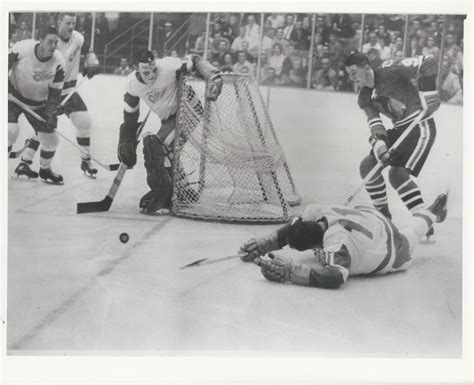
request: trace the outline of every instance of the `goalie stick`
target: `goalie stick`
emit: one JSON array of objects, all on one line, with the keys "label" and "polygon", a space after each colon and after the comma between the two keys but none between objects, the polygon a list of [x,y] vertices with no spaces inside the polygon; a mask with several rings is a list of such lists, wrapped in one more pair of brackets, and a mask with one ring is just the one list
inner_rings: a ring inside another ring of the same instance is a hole
[{"label": "goalie stick", "polygon": [[[396,149],[401,143],[409,134],[414,128],[417,125],[421,122],[426,113],[426,109],[424,107],[419,113],[412,122],[405,130],[402,135],[398,138],[388,150],[389,152]],[[344,205],[345,206],[349,205],[352,201],[358,194],[361,190],[383,166],[382,162],[378,161],[376,165],[372,169],[366,176],[363,180],[359,186],[347,199]]]},{"label": "goalie stick", "polygon": [[[112,204],[114,198],[120,186],[126,172],[128,168],[127,165],[122,162],[119,167],[117,174],[114,179],[109,191],[103,200],[99,201],[91,202],[81,202],[77,203],[77,214],[108,211]],[[137,141],[149,116],[152,110],[150,109],[141,124],[137,131],[136,136]]]},{"label": "goalie stick", "polygon": [[180,267],[180,270],[191,267],[195,267],[212,264],[232,259],[240,258],[247,255],[247,253],[239,253],[239,254],[222,257],[217,258],[213,259],[206,258],[200,259],[184,266]]},{"label": "goalie stick", "polygon": [[[95,158],[88,152],[79,146],[59,131],[56,129],[56,133],[62,138],[68,142],[76,148],[82,153],[86,155],[103,168],[110,171],[114,171],[119,168],[119,164],[112,164],[108,165],[104,164]],[[46,123],[45,119],[38,114],[34,111],[28,106],[19,100],[14,96],[8,93],[8,100],[16,104],[20,107],[27,113],[36,119],[44,123]],[[71,93],[67,96],[72,95]]]}]

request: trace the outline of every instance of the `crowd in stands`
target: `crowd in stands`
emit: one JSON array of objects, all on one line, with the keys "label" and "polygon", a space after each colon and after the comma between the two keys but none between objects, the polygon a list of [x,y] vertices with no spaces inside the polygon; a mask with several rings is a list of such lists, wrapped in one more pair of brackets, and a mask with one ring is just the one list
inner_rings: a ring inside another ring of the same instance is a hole
[{"label": "crowd in stands", "polygon": [[[387,60],[397,60],[418,55],[431,55],[441,64],[439,88],[443,100],[462,104],[463,64],[463,16],[421,15],[409,16],[406,28],[407,17],[403,15],[366,15],[362,24],[362,15],[336,14],[316,14],[314,20],[312,14],[277,13],[261,15],[256,13],[220,13],[212,15],[208,40],[206,30],[202,28],[202,34],[189,41],[185,53],[196,53],[203,56],[207,45],[208,60],[223,71],[248,74],[259,78],[261,84],[268,85],[296,87],[330,91],[357,91],[349,81],[344,64],[349,54],[360,50],[368,56],[372,66],[377,66]],[[130,26],[130,13],[102,12],[96,14],[94,38],[96,52],[100,52],[109,39]],[[10,44],[33,37],[32,24],[32,14],[21,14],[11,13],[10,18]],[[163,38],[157,41],[158,48],[153,50],[156,57],[162,57],[164,53],[171,56],[178,56],[178,52],[171,46],[167,48],[162,45],[173,35],[173,24],[165,20],[162,30]],[[85,35],[86,41],[91,37],[92,13],[78,13],[76,29]],[[45,24],[56,25],[57,13],[38,13],[35,28]],[[113,73],[125,75],[132,70],[127,58],[123,57]]]}]

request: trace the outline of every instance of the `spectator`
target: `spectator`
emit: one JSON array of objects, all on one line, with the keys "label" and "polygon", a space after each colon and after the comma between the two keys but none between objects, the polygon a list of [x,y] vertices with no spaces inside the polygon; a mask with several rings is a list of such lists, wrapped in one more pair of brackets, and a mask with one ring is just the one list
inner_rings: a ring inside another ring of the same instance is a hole
[{"label": "spectator", "polygon": [[271,22],[267,19],[268,20],[264,21],[263,35],[265,36],[274,35],[276,29],[273,28]]},{"label": "spectator", "polygon": [[337,33],[337,37],[344,38],[350,38],[354,36],[355,32],[352,27],[352,17],[348,14],[335,14],[332,19],[333,30]]},{"label": "spectator", "polygon": [[282,72],[286,75],[288,75],[289,71],[289,70],[293,68],[293,62],[295,57],[298,56],[295,50],[295,45],[293,44],[289,44],[284,54],[287,57],[284,59]]},{"label": "spectator", "polygon": [[224,72],[233,72],[233,68],[234,62],[232,54],[230,52],[226,52],[228,53],[225,53],[223,63],[221,67],[221,71]]},{"label": "spectator", "polygon": [[390,37],[388,33],[385,28],[385,26],[384,24],[380,24],[377,29],[376,35],[378,39],[383,39],[385,42],[384,46],[388,46],[390,43]]},{"label": "spectator", "polygon": [[303,29],[303,25],[302,21],[296,21],[295,26],[292,31],[290,35],[290,41],[295,45],[295,49],[301,51],[305,51],[309,50],[309,41],[308,39],[309,35],[307,31]]},{"label": "spectator", "polygon": [[225,36],[228,37],[233,43],[233,41],[239,34],[239,29],[240,25],[239,20],[237,16],[232,14],[232,15],[229,16],[229,29],[231,33],[231,35],[229,36]]},{"label": "spectator", "polygon": [[403,53],[403,51],[401,50],[396,50],[393,55],[393,60],[396,62],[403,59],[404,58]]},{"label": "spectator", "polygon": [[342,53],[343,49],[342,44],[337,41],[336,34],[335,32],[331,32],[329,35],[329,41],[327,44],[329,48],[329,53],[330,57],[334,60],[338,59]]},{"label": "spectator", "polygon": [[13,45],[18,42],[18,39],[16,33],[13,33],[10,38],[9,43],[9,54],[11,49],[12,47],[13,49]]},{"label": "spectator", "polygon": [[260,29],[259,25],[255,22],[255,18],[252,14],[247,17],[247,24],[245,27],[245,37],[250,41],[256,41],[258,45],[258,43],[260,36]]},{"label": "spectator", "polygon": [[179,58],[178,52],[176,50],[172,50],[170,53],[170,57],[177,58]]},{"label": "spectator", "polygon": [[283,84],[288,86],[297,87],[305,87],[306,79],[306,72],[303,67],[302,59],[297,56],[293,58],[292,64],[292,68],[289,70],[286,82]]},{"label": "spectator", "polygon": [[380,57],[380,51],[374,48],[372,48],[367,52],[367,56],[369,60],[370,65],[372,68],[376,68],[380,66],[382,63],[383,62]]},{"label": "spectator", "polygon": [[272,54],[268,60],[268,62],[269,66],[275,70],[275,77],[280,78],[283,71],[283,67],[286,57],[283,53],[282,51],[282,47],[280,44],[276,43],[273,46]]},{"label": "spectator", "polygon": [[325,25],[325,21],[323,16],[322,15],[318,15],[316,20],[315,33],[320,35],[322,40],[322,44],[327,43],[329,40],[329,34],[331,33],[332,29],[329,27]]},{"label": "spectator", "polygon": [[264,83],[269,74],[269,67],[270,69],[268,62],[268,54],[264,52],[261,53],[260,70],[260,82],[263,83]]},{"label": "spectator", "polygon": [[217,41],[219,42],[218,43],[216,52],[213,52],[212,56],[212,60],[218,62],[221,67],[224,63],[224,58],[225,56],[228,52],[229,48],[229,44],[227,40],[225,39],[221,39]]},{"label": "spectator", "polygon": [[32,33],[28,26],[28,22],[24,20],[22,20],[19,25],[19,27],[15,32],[17,40],[18,41],[29,39],[33,38],[32,37]]},{"label": "spectator", "polygon": [[385,16],[384,19],[384,24],[386,27],[388,33],[393,32],[398,34],[403,32],[405,21],[399,14],[390,14],[392,15]]},{"label": "spectator", "polygon": [[237,61],[234,65],[233,68],[233,72],[236,73],[247,73],[245,69],[242,68],[246,67],[249,71],[247,72],[254,76],[254,69],[253,64],[249,62],[246,58],[246,53],[243,51],[239,51],[237,54]]},{"label": "spectator", "polygon": [[273,45],[277,43],[281,45],[283,51],[286,51],[286,49],[289,44],[289,42],[285,39],[283,38],[284,34],[284,29],[282,28],[278,28],[276,31],[276,33],[274,38],[272,41],[272,48],[273,50]]},{"label": "spectator", "polygon": [[379,42],[378,44],[377,38],[375,32],[370,32],[368,35],[368,42],[362,45],[362,53],[367,54],[370,49],[377,49],[379,52],[381,48]]},{"label": "spectator", "polygon": [[414,57],[421,54],[421,49],[419,44],[419,40],[416,37],[412,37],[409,41],[409,45],[407,48],[407,57]]},{"label": "spectator", "polygon": [[305,16],[303,19],[302,24],[303,29],[307,32],[310,37],[312,29],[311,22],[311,21],[309,16]]},{"label": "spectator", "polygon": [[442,64],[441,73],[441,79],[440,96],[441,100],[446,101],[453,103],[462,104],[463,100],[462,86],[459,75],[456,71],[456,67],[454,65],[450,64],[449,60],[444,59]]},{"label": "spectator", "polygon": [[113,72],[114,75],[118,75],[125,76],[133,72],[133,68],[129,66],[128,59],[123,57],[120,60],[120,64]]},{"label": "spectator", "polygon": [[217,34],[218,38],[219,37],[223,36],[224,30],[223,32],[222,24],[220,21],[220,19],[216,19],[213,24],[212,31],[212,35],[215,39]]},{"label": "spectator", "polygon": [[278,85],[280,82],[278,77],[276,76],[275,69],[271,67],[268,67],[268,71],[266,76],[262,77],[262,84],[267,85]]},{"label": "spectator", "polygon": [[117,29],[118,27],[119,16],[119,12],[112,12],[108,11],[110,12],[105,12],[105,14],[104,15],[107,21],[108,25],[108,30],[112,36]]},{"label": "spectator", "polygon": [[395,54],[398,50],[399,51],[402,53],[402,58],[403,56],[403,41],[402,37],[396,37],[395,41],[395,45],[393,49],[392,50],[392,56],[393,58]]},{"label": "spectator", "polygon": [[314,37],[313,56],[314,58],[318,58],[319,59],[322,55],[322,51],[323,45],[322,38],[320,34],[316,33]]},{"label": "spectator", "polygon": [[330,62],[329,58],[322,58],[321,63],[321,69],[317,70],[315,74],[313,74],[312,79],[312,88],[319,90],[328,90],[332,91],[336,90],[338,80],[338,76],[336,71],[330,66]]},{"label": "spectator", "polygon": [[[264,52],[268,54],[271,54],[272,48],[273,47],[274,35],[275,31],[272,29],[270,29],[263,35],[261,44],[262,50],[262,52]],[[253,53],[256,56],[258,56],[258,48],[260,47],[256,46]]]},{"label": "spectator", "polygon": [[427,34],[426,33],[422,28],[420,19],[416,18],[412,21],[412,26],[411,31],[408,37],[410,41],[415,38],[418,40],[418,43],[420,47],[425,45],[425,42]]},{"label": "spectator", "polygon": [[[201,36],[197,37],[196,42],[195,40],[194,48],[190,49],[190,53],[192,53],[197,54],[202,56],[204,53],[205,48],[206,30],[204,30]],[[214,41],[213,37],[209,37],[208,42],[208,49],[210,50],[213,45]],[[157,57],[159,56],[154,56]]]},{"label": "spectator", "polygon": [[230,43],[228,39],[223,36],[222,35],[222,30],[220,30],[214,33],[214,38],[213,42],[212,47],[211,46],[213,52],[217,52],[218,50],[219,45],[221,41],[225,41],[227,46],[230,47]]},{"label": "spectator", "polygon": [[379,56],[382,62],[387,60],[391,59],[391,51],[389,47],[387,45],[386,47],[385,39],[379,37],[378,40],[378,42],[380,46]]},{"label": "spectator", "polygon": [[445,45],[444,50],[444,54],[448,55],[450,59],[450,63],[452,64],[456,62],[457,60],[457,56],[460,50],[461,50],[459,46],[456,44],[454,35],[452,32],[448,32],[446,35]]},{"label": "spectator", "polygon": [[243,26],[239,28],[239,33],[238,37],[235,38],[231,46],[231,50],[235,52],[238,51],[242,50],[242,42],[244,41],[248,41],[245,35],[246,34],[246,30],[244,26]]},{"label": "spectator", "polygon": [[440,50],[435,44],[435,40],[434,36],[428,36],[426,40],[426,46],[422,48],[422,55],[426,56],[430,55],[438,62],[440,51]]},{"label": "spectator", "polygon": [[251,63],[255,63],[255,57],[250,51],[249,42],[245,40],[242,43],[242,49],[241,51],[245,53],[246,57],[246,60],[250,62]]},{"label": "spectator", "polygon": [[267,19],[268,22],[269,20],[271,24],[273,29],[283,28],[285,25],[285,19],[284,15],[275,13],[272,13]]},{"label": "spectator", "polygon": [[293,32],[295,20],[295,15],[291,14],[288,14],[286,17],[286,25],[284,29],[283,38],[289,41],[291,37],[291,33]]}]

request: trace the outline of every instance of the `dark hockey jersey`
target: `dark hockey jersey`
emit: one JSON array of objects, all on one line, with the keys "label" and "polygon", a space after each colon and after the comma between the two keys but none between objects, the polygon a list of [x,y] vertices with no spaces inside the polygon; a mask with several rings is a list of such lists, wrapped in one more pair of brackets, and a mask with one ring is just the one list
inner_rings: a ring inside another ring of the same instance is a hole
[{"label": "dark hockey jersey", "polygon": [[417,86],[421,77],[437,75],[437,63],[430,57],[419,56],[412,58],[406,58],[396,62],[392,60],[384,61],[380,67],[374,68],[375,86],[373,89],[365,86],[360,90],[358,102],[360,107],[365,111],[369,122],[378,120],[380,117],[380,113],[391,119],[395,126],[406,124],[414,118],[422,107]]}]

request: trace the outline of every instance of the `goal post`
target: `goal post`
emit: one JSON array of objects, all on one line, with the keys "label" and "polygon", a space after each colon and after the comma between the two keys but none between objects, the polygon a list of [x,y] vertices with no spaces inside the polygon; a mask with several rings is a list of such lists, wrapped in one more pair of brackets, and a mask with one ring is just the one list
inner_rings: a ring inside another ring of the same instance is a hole
[{"label": "goal post", "polygon": [[254,78],[247,75],[226,73],[222,74],[223,82],[222,91],[217,101],[204,100],[205,82],[194,77],[185,77],[181,79],[179,87],[179,101],[174,149],[172,211],[175,215],[200,219],[243,222],[285,222],[292,217],[291,206],[301,203],[301,199],[297,191],[282,148],[279,143],[257,83]]}]

